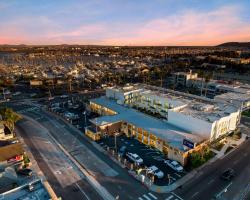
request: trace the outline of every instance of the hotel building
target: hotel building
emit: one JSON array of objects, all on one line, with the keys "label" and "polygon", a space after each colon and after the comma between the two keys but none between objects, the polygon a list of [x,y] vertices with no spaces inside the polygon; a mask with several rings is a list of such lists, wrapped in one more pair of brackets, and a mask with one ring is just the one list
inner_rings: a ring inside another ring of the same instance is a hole
[{"label": "hotel building", "polygon": [[91,120],[92,126],[86,128],[85,133],[94,140],[100,139],[103,135],[107,134],[111,135],[118,132],[123,133],[129,137],[133,137],[145,144],[156,148],[165,153],[168,158],[179,161],[182,165],[186,164],[188,153],[199,146],[205,141],[213,141],[221,136],[231,132],[236,129],[239,121],[239,110],[235,107],[222,102],[218,102],[214,100],[157,87],[139,84],[141,85],[135,85],[123,87],[115,87],[106,89],[106,96],[90,100],[89,109],[93,112],[97,113],[102,116]]}]

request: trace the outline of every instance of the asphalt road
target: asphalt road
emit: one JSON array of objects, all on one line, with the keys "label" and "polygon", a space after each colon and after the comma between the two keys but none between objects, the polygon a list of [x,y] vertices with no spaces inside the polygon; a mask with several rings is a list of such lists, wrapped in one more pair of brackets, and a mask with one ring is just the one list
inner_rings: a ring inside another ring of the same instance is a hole
[{"label": "asphalt road", "polygon": [[79,199],[84,200],[97,199],[102,199],[96,192],[93,188],[91,188],[84,178],[85,177],[80,176],[76,170],[72,168],[72,164],[67,158],[46,134],[42,129],[31,121],[23,119],[17,124],[17,131],[21,136],[35,158],[38,165],[45,175],[52,187],[55,191],[57,195],[63,199]]},{"label": "asphalt road", "polygon": [[[14,103],[16,104],[12,105],[13,109],[33,119],[43,127],[48,130],[51,135],[62,145],[67,149],[69,153],[85,167],[89,169],[99,183],[115,197],[119,197],[120,200],[132,200],[136,199],[141,200],[164,200],[170,197],[179,200],[179,198],[173,194],[158,194],[150,191],[143,185],[128,174],[127,170],[119,166],[106,155],[101,152],[94,147],[91,142],[78,133],[73,127],[63,120],[50,113],[45,112],[38,108],[36,108],[32,105],[26,106],[22,104]],[[59,176],[55,166],[50,167],[49,159],[42,159],[43,156],[38,157],[40,152],[43,147],[39,146],[42,144],[35,144],[32,149],[38,148],[35,157],[41,159],[42,170],[46,176],[48,175],[49,182],[52,181],[52,188],[54,184],[55,189],[61,196],[65,196],[65,199],[82,199],[80,198],[75,198],[71,195],[76,195],[72,188],[73,181],[64,181],[71,183],[66,187],[66,191],[64,187],[60,187],[60,183],[54,182]],[[29,130],[34,134],[38,134],[36,130]],[[87,183],[83,181],[78,184],[81,186]],[[85,190],[93,190],[92,188],[86,186]],[[23,126],[23,130],[27,130],[27,126]],[[99,198],[92,197],[94,200]],[[29,140],[26,135],[26,141]],[[48,148],[46,145],[44,148]],[[90,192],[86,192],[87,195]],[[94,191],[92,195],[95,195]],[[42,142],[46,144],[47,142]]]},{"label": "asphalt road", "polygon": [[[223,158],[218,160],[215,162],[206,166],[200,170],[199,174],[190,181],[184,184],[181,189],[178,189],[174,192],[186,200],[209,200],[213,198],[221,193],[221,199],[228,200],[239,200],[241,195],[249,182],[250,182],[250,140],[246,140],[243,144]],[[225,181],[220,179],[220,176],[223,171],[227,169],[227,168],[231,168],[235,170],[237,176],[231,181]],[[228,188],[226,192],[222,192],[226,189],[224,188]]]},{"label": "asphalt road", "polygon": [[[130,200],[136,199],[141,200],[154,200],[158,199],[171,200],[209,200],[219,195],[225,200],[239,200],[241,195],[244,193],[250,181],[250,139],[246,141],[232,152],[223,158],[202,168],[196,176],[190,181],[186,183],[179,189],[170,194],[162,194],[160,195],[149,191],[142,185],[133,178],[129,176],[126,170],[122,168],[114,162],[107,156],[93,147],[91,143],[83,137],[73,128],[64,121],[54,115],[35,108],[31,106],[25,110],[22,110],[23,106],[19,107],[15,103],[14,109],[21,111],[23,114],[33,118],[40,124],[46,128],[61,144],[68,148],[71,152],[74,151],[74,146],[77,153],[75,159],[81,157],[84,165],[91,166],[89,163],[94,162],[87,156],[91,150],[91,156],[98,160],[97,165],[96,162],[92,163],[93,173],[99,174],[96,177],[97,181],[109,191],[114,196],[119,196],[119,199]],[[219,178],[222,172],[228,168],[233,168],[236,172],[236,177],[230,181],[224,181]],[[105,174],[102,170],[98,169],[99,163],[103,163],[109,173]],[[44,165],[48,164],[47,159],[44,164]],[[65,193],[72,192],[72,189]],[[70,197],[65,199],[75,199]],[[48,171],[45,169],[46,175]],[[87,187],[86,190],[91,189]],[[228,189],[224,192],[226,187]]]}]

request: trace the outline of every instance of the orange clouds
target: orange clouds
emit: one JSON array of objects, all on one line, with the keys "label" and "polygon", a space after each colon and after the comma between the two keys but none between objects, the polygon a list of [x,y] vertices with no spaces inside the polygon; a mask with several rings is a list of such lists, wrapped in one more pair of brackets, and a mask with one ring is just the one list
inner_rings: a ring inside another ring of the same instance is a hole
[{"label": "orange clouds", "polygon": [[242,21],[236,14],[241,10],[236,7],[225,7],[215,11],[207,13],[200,13],[187,11],[180,14],[179,15],[175,15],[160,19],[155,19],[144,24],[140,27],[133,31],[135,35],[132,37],[110,38],[103,43],[108,44],[110,43],[120,45],[124,44],[139,45],[215,45],[223,42],[230,41],[250,41],[250,24]]},{"label": "orange clouds", "polygon": [[[240,18],[241,8],[236,6],[227,6],[206,13],[189,10],[183,11],[179,13],[162,18],[158,18],[139,23],[130,22],[118,23],[103,23],[83,24],[79,27],[67,29],[67,23],[65,27],[61,27],[54,21],[45,17],[41,17],[37,19],[23,19],[12,24],[6,25],[5,30],[0,30],[0,43],[5,43],[16,44],[21,43],[32,44],[56,44],[60,43],[89,44],[112,45],[216,45],[223,42],[232,41],[250,41],[250,21],[245,21]],[[35,30],[41,31],[33,34]]]}]

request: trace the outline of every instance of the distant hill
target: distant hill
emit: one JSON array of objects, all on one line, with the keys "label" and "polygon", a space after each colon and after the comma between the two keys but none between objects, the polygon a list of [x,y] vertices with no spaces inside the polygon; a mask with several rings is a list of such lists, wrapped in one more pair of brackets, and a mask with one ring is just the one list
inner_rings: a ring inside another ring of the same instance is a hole
[{"label": "distant hill", "polygon": [[243,48],[250,48],[250,42],[226,42],[228,43],[224,43],[217,46],[218,47],[228,47]]}]

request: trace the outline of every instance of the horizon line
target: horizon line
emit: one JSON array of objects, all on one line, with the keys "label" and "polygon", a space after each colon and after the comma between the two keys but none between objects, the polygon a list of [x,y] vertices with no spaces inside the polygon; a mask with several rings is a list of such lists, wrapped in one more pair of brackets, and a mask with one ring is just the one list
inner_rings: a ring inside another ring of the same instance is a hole
[{"label": "horizon line", "polygon": [[216,47],[223,44],[232,43],[237,43],[241,44],[242,43],[250,43],[250,41],[246,41],[244,42],[224,42],[219,44],[213,45],[129,45],[131,44],[123,45],[116,45],[110,44],[106,45],[98,44],[71,44],[67,43],[63,44],[0,44],[0,46],[61,46],[65,45],[72,46],[108,46],[113,47],[117,46],[118,47]]}]

